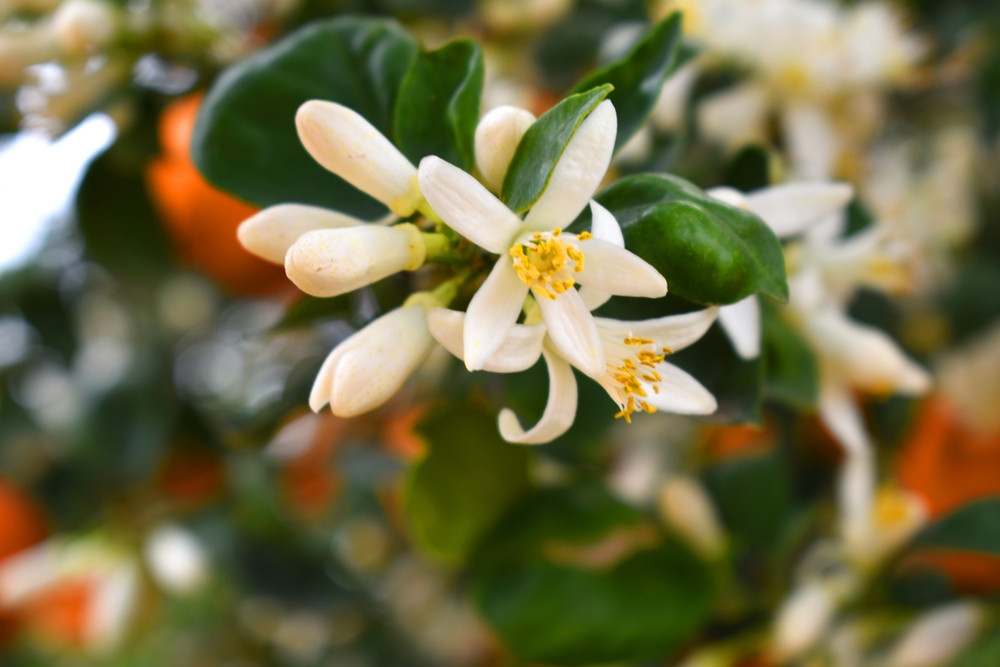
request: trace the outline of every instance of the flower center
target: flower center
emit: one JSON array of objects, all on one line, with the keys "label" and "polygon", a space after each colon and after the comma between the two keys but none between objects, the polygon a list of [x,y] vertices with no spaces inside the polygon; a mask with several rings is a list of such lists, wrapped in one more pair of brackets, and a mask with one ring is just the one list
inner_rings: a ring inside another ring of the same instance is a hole
[{"label": "flower center", "polygon": [[[554,300],[558,294],[570,289],[576,284],[573,273],[581,271],[584,265],[584,254],[575,246],[561,239],[562,230],[557,228],[550,233],[536,232],[527,242],[514,244],[509,250],[517,276],[537,294],[543,297]],[[578,241],[591,238],[590,233],[584,232],[575,237]]]},{"label": "flower center", "polygon": [[620,410],[614,418],[623,418],[627,423],[631,423],[631,415],[639,409],[651,414],[657,409],[646,401],[649,389],[654,393],[659,393],[662,378],[655,368],[665,357],[673,352],[669,347],[657,347],[652,339],[625,335],[619,344],[616,340],[614,345],[608,346],[608,373],[618,386]]}]

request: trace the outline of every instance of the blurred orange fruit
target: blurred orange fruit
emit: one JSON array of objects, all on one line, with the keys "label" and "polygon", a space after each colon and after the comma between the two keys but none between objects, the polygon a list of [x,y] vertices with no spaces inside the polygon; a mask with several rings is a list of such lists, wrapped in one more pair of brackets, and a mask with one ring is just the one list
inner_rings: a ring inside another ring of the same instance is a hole
[{"label": "blurred orange fruit", "polygon": [[32,500],[16,487],[0,478],[0,561],[40,542],[46,537],[47,532],[45,520],[40,510]]},{"label": "blurred orange fruit", "polygon": [[60,582],[33,595],[19,608],[19,618],[27,631],[64,646],[81,647],[87,642],[89,614],[94,592],[94,585],[89,579],[83,577]]},{"label": "blurred orange fruit", "polygon": [[[942,396],[934,396],[923,403],[914,428],[904,444],[897,466],[897,472],[901,485],[919,495],[925,501],[931,518],[939,517],[977,499],[1000,495],[1000,433],[980,433],[963,422],[958,411]],[[941,570],[956,588],[965,592],[991,593],[1000,590],[1000,558],[986,554],[975,554],[935,550],[919,553],[913,560]]]},{"label": "blurred orange fruit", "polygon": [[176,443],[167,456],[158,476],[158,485],[165,495],[185,505],[200,506],[210,503],[222,493],[225,483],[225,473],[221,459],[215,453],[196,444],[189,444],[181,441]]},{"label": "blurred orange fruit", "polygon": [[200,174],[190,159],[189,146],[202,96],[196,94],[176,100],[166,107],[160,118],[160,139],[164,155],[148,164],[147,179],[153,201],[178,252],[185,261],[231,292],[240,295],[266,295],[290,289],[290,283],[285,277],[283,268],[260,259],[244,250],[236,239],[236,229],[241,222],[255,213],[257,209],[213,187]]}]

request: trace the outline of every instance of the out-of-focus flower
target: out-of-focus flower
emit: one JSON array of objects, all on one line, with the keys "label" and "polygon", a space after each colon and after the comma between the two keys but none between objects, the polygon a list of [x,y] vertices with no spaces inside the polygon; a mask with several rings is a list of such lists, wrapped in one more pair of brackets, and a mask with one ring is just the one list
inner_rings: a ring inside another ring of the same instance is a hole
[{"label": "out-of-focus flower", "polygon": [[909,626],[892,649],[887,664],[893,667],[934,667],[946,665],[954,658],[972,641],[984,623],[983,610],[975,604],[963,601],[936,608],[921,615]]},{"label": "out-of-focus flower", "polygon": [[420,185],[430,205],[445,223],[489,252],[501,255],[494,267],[469,304],[465,323],[463,359],[470,370],[481,370],[514,326],[530,290],[537,304],[555,348],[574,365],[591,375],[598,375],[605,366],[604,352],[595,322],[575,286],[577,282],[609,294],[656,297],[666,294],[666,282],[650,265],[622,248],[587,234],[562,234],[562,227],[569,225],[587,204],[606,172],[612,153],[617,124],[614,107],[605,100],[584,120],[558,160],[544,192],[522,221],[471,175],[434,156],[423,159],[419,171]]},{"label": "out-of-focus flower", "polygon": [[[794,182],[771,187],[745,194],[731,188],[715,188],[706,192],[711,196],[732,205],[752,212],[762,218],[779,238],[786,238],[800,234],[845,207],[853,195],[853,189],[847,184],[828,182]],[[720,307],[719,312],[719,321],[739,355],[745,359],[756,358],[760,353],[760,307],[756,295],[751,295],[738,302]]]},{"label": "out-of-focus flower", "polygon": [[289,286],[280,270],[246,252],[237,242],[236,229],[240,222],[255,213],[256,209],[211,186],[200,174],[190,159],[188,147],[201,99],[200,94],[179,99],[166,108],[160,120],[160,137],[164,152],[163,156],[151,162],[146,171],[153,201],[178,251],[185,260],[220,284],[238,294],[268,294]]},{"label": "out-of-focus flower", "polygon": [[670,528],[675,532],[696,551],[706,559],[715,560],[721,556],[725,547],[725,540],[723,530],[714,506],[701,484],[692,477],[682,476],[673,476],[663,481],[659,490],[659,512]]},{"label": "out-of-focus flower", "polygon": [[402,306],[378,318],[334,348],[321,367],[310,394],[310,407],[318,413],[328,402],[335,415],[343,417],[357,416],[381,406],[396,393],[428,354],[434,342],[427,325],[427,309],[442,305],[429,293],[417,293],[410,296]]},{"label": "out-of-focus flower", "polygon": [[825,582],[811,581],[798,586],[782,604],[778,610],[773,631],[773,644],[774,650],[780,660],[790,660],[800,656],[811,648],[826,634],[836,613],[838,601],[835,593]]},{"label": "out-of-focus flower", "polygon": [[847,555],[856,565],[870,570],[880,565],[907,542],[927,522],[927,508],[918,496],[904,489],[888,486],[879,490],[871,508],[870,520],[850,522],[845,527],[843,536]]},{"label": "out-of-focus flower", "polygon": [[111,42],[119,28],[121,17],[117,6],[104,0],[68,0],[59,6],[52,18],[53,32],[60,45],[66,52],[74,54],[84,54],[106,46]]},{"label": "out-of-focus flower", "polygon": [[38,506],[21,490],[8,482],[0,478],[0,527],[0,561],[1,561],[41,542],[47,534],[46,522]]}]

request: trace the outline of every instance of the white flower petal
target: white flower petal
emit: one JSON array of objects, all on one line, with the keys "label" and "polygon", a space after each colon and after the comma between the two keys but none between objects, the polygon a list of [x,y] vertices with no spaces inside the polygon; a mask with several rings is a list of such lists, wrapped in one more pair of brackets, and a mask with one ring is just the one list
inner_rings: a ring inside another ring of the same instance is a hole
[{"label": "white flower petal", "polygon": [[395,146],[361,115],[342,105],[327,101],[311,100],[299,107],[295,119],[299,137],[305,148],[317,162],[352,185],[386,205],[391,210],[402,217],[408,216],[416,210],[422,199],[416,176],[416,169]]},{"label": "white flower petal", "polygon": [[[515,324],[500,347],[485,363],[483,370],[499,373],[509,373],[523,371],[534,365],[541,354],[545,330],[544,324],[524,325]],[[462,312],[444,308],[431,308],[427,316],[428,326],[432,335],[442,346],[459,359],[464,358],[464,330],[466,314]]]},{"label": "white flower petal", "polygon": [[689,374],[676,366],[662,361],[656,368],[662,379],[658,384],[661,390],[657,393],[652,391],[647,392],[648,396],[643,399],[658,410],[679,414],[711,414],[717,410],[717,402],[714,396],[700,383]]},{"label": "white flower petal", "polygon": [[468,370],[481,370],[501,346],[515,324],[529,289],[520,279],[507,257],[501,257],[471,300],[467,310],[464,333],[464,359]]},{"label": "white flower petal", "polygon": [[793,182],[775,186],[749,193],[747,197],[748,209],[763,219],[777,236],[782,237],[792,236],[847,206],[853,196],[853,189],[849,184],[832,182]]},{"label": "white flower petal", "polygon": [[433,341],[426,324],[426,308],[420,304],[398,308],[375,320],[346,340],[332,352],[318,374],[310,400],[310,406],[317,411],[328,400],[334,414],[341,417],[352,417],[372,410],[383,404],[397,392],[430,351]]},{"label": "white flower petal", "polygon": [[788,105],[784,110],[782,121],[784,136],[795,178],[814,180],[827,180],[831,178],[838,155],[841,141],[825,109],[813,103],[800,102]]},{"label": "white flower petal", "polygon": [[725,186],[720,186],[706,190],[706,194],[731,206],[749,211],[749,203],[745,194],[731,187]]},{"label": "white flower petal", "polygon": [[435,156],[428,156],[421,161],[419,169],[419,182],[427,201],[436,214],[450,227],[487,251],[505,255],[522,225],[521,220],[470,174]]},{"label": "white flower petal", "polygon": [[[591,233],[594,239],[601,240],[622,248],[624,247],[624,237],[620,226],[612,214],[604,207],[592,199],[590,203],[592,215]],[[579,293],[588,309],[592,311],[597,309],[611,298],[612,294],[587,286],[581,286]]]},{"label": "white flower petal", "polygon": [[528,431],[524,431],[515,414],[509,409],[502,410],[498,419],[498,424],[501,435],[507,441],[522,444],[541,444],[549,442],[566,432],[574,422],[577,405],[577,385],[572,369],[559,355],[544,348],[542,353],[546,362],[549,376],[549,393],[545,409],[540,421]]},{"label": "white flower petal", "polygon": [[595,238],[590,240],[578,241],[578,245],[584,256],[584,268],[573,275],[581,285],[589,286],[600,291],[621,296],[658,298],[667,295],[667,282],[659,272],[644,260],[628,250]]},{"label": "white flower petal", "polygon": [[861,414],[847,387],[829,372],[825,372],[821,381],[818,409],[820,419],[844,450],[845,455],[838,478],[838,491],[841,523],[846,533],[851,534],[855,533],[866,534],[872,516],[871,510],[874,497],[875,475],[871,441],[868,437]]},{"label": "white flower petal", "polygon": [[392,227],[385,227],[377,225],[362,225],[337,229],[325,229],[308,232],[299,238],[289,249],[285,258],[286,275],[301,289],[312,296],[328,297],[349,292],[403,270],[414,270],[424,264],[425,248],[420,231],[412,224],[403,224]]},{"label": "white flower petal", "polygon": [[766,137],[765,123],[769,105],[767,92],[762,86],[755,84],[745,84],[711,94],[702,99],[697,108],[697,120],[698,128],[705,137],[722,144],[729,150],[734,150],[744,145]]},{"label": "white flower petal", "polygon": [[361,220],[325,208],[296,204],[282,204],[266,208],[241,223],[237,231],[238,241],[250,252],[268,261],[283,265],[288,249],[306,232],[322,229],[348,227],[363,224]]},{"label": "white flower petal", "polygon": [[806,320],[808,336],[847,382],[865,391],[878,394],[899,393],[918,396],[931,388],[931,378],[927,372],[908,358],[893,339],[884,332],[870,326],[860,324],[849,319],[839,311],[832,308],[814,314]]},{"label": "white flower petal", "polygon": [[635,336],[654,340],[656,344],[668,347],[675,352],[685,348],[702,337],[714,321],[719,309],[714,307],[697,311],[651,319],[634,321],[618,320],[607,318],[594,318],[600,330],[611,332],[627,332]]},{"label": "white flower petal", "polygon": [[605,176],[612,156],[617,128],[617,116],[611,101],[605,100],[597,106],[581,124],[565,148],[554,168],[547,186],[525,218],[525,225],[532,229],[545,230],[568,226],[579,214],[587,204]]},{"label": "white flower petal", "polygon": [[535,297],[550,337],[556,347],[565,359],[588,375],[595,377],[605,373],[605,357],[602,343],[595,321],[576,290],[570,289],[551,300],[536,294]]},{"label": "white flower petal", "polygon": [[761,349],[761,335],[760,306],[756,295],[751,295],[735,303],[721,306],[718,315],[719,322],[740,358],[749,360],[759,357]]},{"label": "white flower petal", "polygon": [[511,160],[522,137],[535,120],[535,116],[530,112],[518,107],[505,105],[492,109],[478,123],[475,133],[475,148],[476,164],[486,183],[494,192],[499,192]]}]

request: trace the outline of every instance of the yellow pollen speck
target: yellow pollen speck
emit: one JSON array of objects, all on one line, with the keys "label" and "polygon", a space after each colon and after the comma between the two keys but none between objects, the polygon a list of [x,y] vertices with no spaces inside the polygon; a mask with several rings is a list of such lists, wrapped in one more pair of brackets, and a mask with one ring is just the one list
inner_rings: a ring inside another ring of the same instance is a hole
[{"label": "yellow pollen speck", "polygon": [[510,248],[509,253],[512,258],[514,268],[520,280],[530,287],[537,295],[552,300],[559,294],[567,291],[577,285],[571,273],[582,271],[584,263],[584,255],[579,249],[560,238],[562,231],[559,227],[550,233],[536,232],[528,243],[518,243]]}]

